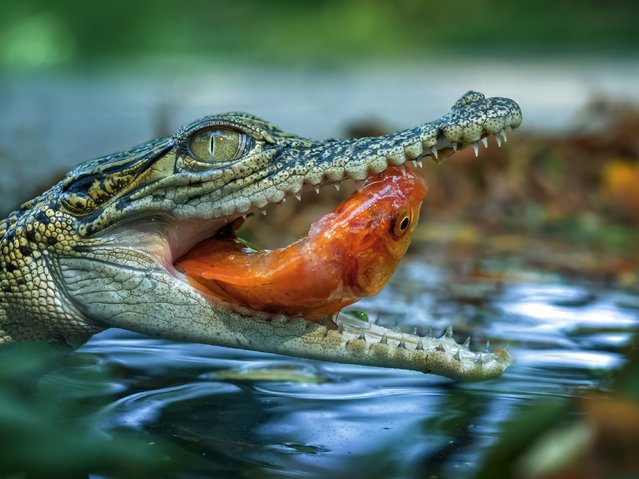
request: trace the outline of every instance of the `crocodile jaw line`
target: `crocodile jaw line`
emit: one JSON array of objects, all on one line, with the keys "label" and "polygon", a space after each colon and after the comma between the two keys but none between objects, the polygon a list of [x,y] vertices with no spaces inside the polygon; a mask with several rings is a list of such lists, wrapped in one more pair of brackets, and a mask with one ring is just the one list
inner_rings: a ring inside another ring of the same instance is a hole
[{"label": "crocodile jaw line", "polygon": [[[106,327],[120,327],[148,335],[332,361],[419,370],[461,379],[484,379],[500,375],[511,362],[508,352],[474,353],[453,341],[451,333],[437,339],[396,332],[339,315],[328,325],[282,316],[272,316],[254,311],[235,311],[213,302],[183,280],[172,262],[200,241],[241,216],[299,195],[301,191],[350,179],[360,181],[389,167],[430,157],[438,162],[460,147],[472,145],[476,154],[488,135],[495,135],[498,144],[506,141],[506,131],[521,124],[521,111],[514,101],[502,98],[486,98],[480,93],[468,92],[457,101],[449,113],[434,121],[381,137],[317,142],[286,133],[268,122],[248,114],[230,113],[205,117],[180,129],[172,136],[156,139],[130,149],[80,164],[49,190],[21,206],[0,224],[0,343],[23,340],[58,341],[77,346]],[[251,138],[237,158],[229,156],[213,164],[192,153],[191,140],[213,128],[231,128]]]},{"label": "crocodile jaw line", "polygon": [[[302,191],[314,190],[319,194],[319,187],[331,184],[337,185],[348,179],[358,182],[383,171],[390,165],[400,166],[410,161],[419,168],[427,157],[439,163],[459,149],[472,145],[477,157],[481,144],[487,148],[488,136],[493,135],[499,147],[507,140],[507,132],[520,124],[521,117],[511,119],[508,127],[487,120],[482,126],[468,125],[466,129],[440,126],[435,121],[410,130],[411,144],[397,140],[401,145],[374,158],[364,158],[359,162],[348,156],[338,156],[331,166],[309,167],[304,175],[275,190],[240,200],[231,193],[226,204],[232,207],[201,211],[201,216],[222,215],[216,220],[199,220],[208,226],[203,230],[189,220],[178,220],[179,227],[168,234],[170,257],[162,260],[174,289],[191,299],[176,312],[162,312],[150,328],[128,323],[120,326],[150,335],[289,355],[338,362],[417,370],[463,380],[477,380],[500,376],[513,362],[512,356],[505,350],[471,352],[468,344],[456,344],[450,329],[440,338],[422,337],[359,321],[341,313],[321,323],[298,317],[271,314],[236,306],[227,305],[191,286],[184,275],[173,268],[172,263],[202,240],[213,235],[216,230],[252,213],[265,212],[268,205],[280,203],[289,198],[300,200]],[[407,135],[405,130],[389,135]]]},{"label": "crocodile jaw line", "polygon": [[[467,381],[480,380],[500,376],[513,361],[510,354],[504,350],[477,352],[470,351],[468,342],[461,344],[455,342],[450,327],[441,338],[425,337],[393,330],[358,320],[341,313],[332,318],[334,322],[317,322],[298,317],[271,314],[224,305],[189,285],[183,275],[158,263],[157,259],[147,256],[148,264],[144,271],[132,270],[122,279],[123,270],[103,263],[92,265],[84,260],[75,266],[83,268],[87,282],[84,293],[94,287],[93,295],[102,295],[101,279],[118,276],[122,289],[126,294],[121,304],[109,308],[108,324],[156,337],[268,352],[328,361],[415,370]],[[141,285],[146,283],[152,285],[156,300],[149,305],[146,291]],[[94,315],[104,314],[101,300],[87,306]]]},{"label": "crocodile jaw line", "polygon": [[[208,220],[202,229],[202,221],[181,220],[162,234],[162,245],[154,255],[164,267],[172,282],[179,283],[179,290],[190,297],[197,297],[198,307],[193,308],[192,316],[156,323],[145,334],[199,342],[210,342],[214,344],[323,360],[415,370],[436,374],[460,380],[477,380],[500,376],[513,362],[512,356],[506,350],[472,352],[468,343],[460,344],[455,341],[450,327],[440,338],[419,336],[360,321],[341,313],[319,322],[299,317],[262,312],[239,306],[225,304],[217,298],[191,286],[185,275],[172,267],[175,261],[203,239],[213,236],[220,229],[248,214],[264,210],[256,207],[248,212],[221,220]],[[412,161],[415,166],[421,166],[421,159],[427,156],[440,160],[451,152],[432,149],[415,157],[415,148],[393,158],[397,166]],[[357,183],[363,179],[347,171],[335,184],[350,178]],[[124,324],[127,329],[140,329],[134,324]],[[296,198],[301,189],[289,194]],[[319,189],[312,185],[312,189],[319,193]],[[440,144],[446,145],[445,139]]]}]

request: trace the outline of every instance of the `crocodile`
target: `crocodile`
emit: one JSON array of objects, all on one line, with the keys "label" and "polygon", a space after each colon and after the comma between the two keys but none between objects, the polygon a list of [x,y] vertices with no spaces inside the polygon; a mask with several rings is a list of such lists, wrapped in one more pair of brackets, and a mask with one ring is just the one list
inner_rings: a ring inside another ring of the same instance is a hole
[{"label": "crocodile", "polygon": [[230,113],[208,116],[178,129],[174,135],[149,141],[128,150],[82,163],[46,192],[25,203],[0,223],[0,344],[22,341],[45,341],[77,348],[97,333],[113,326],[156,337],[276,353],[319,360],[415,370],[469,381],[499,376],[513,361],[507,350],[472,352],[467,345],[456,342],[450,329],[440,338],[424,337],[360,321],[344,314],[316,321],[224,305],[189,285],[184,274],[175,268],[174,262],[200,242],[222,232],[233,232],[246,216],[307,190],[352,179],[358,181],[385,170],[390,165],[418,164],[427,157],[439,162],[461,148],[472,146],[476,153],[492,134],[500,145],[509,131],[520,126],[521,108],[512,100],[470,91],[463,95],[446,114],[434,121],[379,137],[317,141],[291,134],[268,122],[247,113]]}]

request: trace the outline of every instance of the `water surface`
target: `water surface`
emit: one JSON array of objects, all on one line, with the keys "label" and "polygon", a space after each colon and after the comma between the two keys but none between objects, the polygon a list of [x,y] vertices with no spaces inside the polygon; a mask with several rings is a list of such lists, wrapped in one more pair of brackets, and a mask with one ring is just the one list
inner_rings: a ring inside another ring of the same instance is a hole
[{"label": "water surface", "polygon": [[[106,433],[132,428],[148,439],[150,449],[160,439],[187,451],[194,459],[182,468],[182,477],[470,477],[499,434],[501,424],[536,399],[547,397],[566,399],[591,395],[594,389],[606,389],[611,371],[625,363],[620,349],[629,342],[639,320],[639,296],[579,279],[571,279],[540,271],[528,272],[527,281],[505,283],[467,278],[461,282],[454,269],[430,264],[416,253],[405,262],[383,293],[356,306],[368,312],[371,320],[427,334],[441,334],[450,323],[454,325],[458,342],[472,334],[471,348],[508,347],[517,360],[502,378],[476,383],[460,383],[417,372],[336,364],[195,344],[187,344],[147,338],[124,331],[110,330],[92,338],[80,351],[110,373],[112,401],[98,413],[100,428]],[[82,393],[83,383],[70,381],[66,394]],[[55,380],[64,381],[64,371],[57,371]]]}]

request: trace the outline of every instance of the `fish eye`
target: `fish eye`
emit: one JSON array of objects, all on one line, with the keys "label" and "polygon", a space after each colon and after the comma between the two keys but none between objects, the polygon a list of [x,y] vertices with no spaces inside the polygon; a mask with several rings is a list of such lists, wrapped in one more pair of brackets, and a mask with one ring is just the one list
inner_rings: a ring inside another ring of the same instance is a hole
[{"label": "fish eye", "polygon": [[393,229],[393,235],[397,238],[401,238],[409,229],[411,225],[412,220],[410,211],[406,210],[402,210],[395,218]]},{"label": "fish eye", "polygon": [[242,156],[252,148],[253,144],[252,138],[248,135],[239,131],[229,128],[222,128],[218,128],[201,131],[194,135],[190,140],[189,147],[191,154],[200,161],[208,163],[233,160]]}]

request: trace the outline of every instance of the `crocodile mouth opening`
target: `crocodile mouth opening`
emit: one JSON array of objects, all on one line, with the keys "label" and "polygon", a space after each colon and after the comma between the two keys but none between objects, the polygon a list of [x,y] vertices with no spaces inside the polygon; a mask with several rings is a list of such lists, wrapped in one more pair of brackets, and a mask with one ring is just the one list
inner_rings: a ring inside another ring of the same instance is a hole
[{"label": "crocodile mouth opening", "polygon": [[[209,237],[204,240],[227,240],[237,242],[252,250],[273,250],[282,249],[297,241],[306,237],[314,222],[335,210],[341,202],[356,195],[364,186],[369,179],[348,181],[346,176],[342,181],[318,185],[311,188],[305,188],[296,193],[286,197],[282,201],[275,203],[270,203],[264,208],[256,209],[232,218],[220,227]],[[288,221],[287,230],[279,233],[275,239],[266,237],[262,234],[256,234],[257,229],[268,222],[267,229],[274,230],[278,227],[269,222],[276,210],[285,208],[288,202],[292,202],[290,213],[284,213],[285,217],[297,215],[296,223],[292,228]],[[332,187],[336,191],[329,191]]]},{"label": "crocodile mouth opening", "polygon": [[[369,250],[366,246],[348,257],[340,257],[329,275],[316,274],[318,270],[311,270],[310,275],[318,278],[311,284],[321,292],[313,297],[312,289],[284,288],[288,298],[272,301],[265,298],[270,294],[279,294],[274,288],[283,283],[267,273],[274,268],[277,272],[282,264],[268,260],[279,255],[286,258],[285,267],[298,267],[297,263],[312,263],[314,253],[297,247],[306,241],[318,222],[326,228],[326,219],[336,212],[328,213],[310,226],[309,235],[281,248],[263,251],[238,238],[238,230],[249,217],[262,213],[266,214],[265,208],[292,198],[302,201],[302,193],[313,190],[317,193],[330,185],[339,190],[345,180],[352,179],[355,184],[354,192],[346,201],[356,201],[372,180],[392,176],[396,178],[418,178],[425,191],[419,202],[419,206],[427,191],[421,174],[414,174],[422,169],[422,160],[430,158],[438,164],[460,149],[471,145],[477,157],[480,143],[488,149],[488,137],[493,135],[498,146],[507,141],[506,129],[493,133],[483,129],[476,141],[469,143],[447,140],[440,135],[434,146],[428,147],[418,142],[385,157],[370,158],[363,163],[355,161],[346,165],[337,172],[329,167],[320,177],[310,177],[295,185],[289,185],[264,204],[255,204],[247,210],[227,216],[223,223],[219,222],[205,234],[200,234],[195,241],[191,238],[190,247],[173,256],[172,265],[180,278],[202,294],[215,306],[223,305],[249,317],[271,319],[275,316],[300,317],[334,326],[333,320],[342,308],[366,296],[376,294],[387,281],[406,251],[408,241],[386,269],[391,273],[385,275],[368,294],[344,288],[342,283],[333,290],[323,287],[347,269],[353,277],[355,267],[347,265],[353,257]],[[323,301],[333,304],[334,308],[300,308],[293,296],[308,296],[317,303]],[[300,267],[295,272],[299,275],[289,279],[292,284],[298,282],[303,285],[307,271]],[[356,235],[350,235],[345,243],[353,246],[358,240]],[[411,231],[419,215],[419,207],[409,223]],[[246,198],[244,202],[251,204],[253,198]],[[296,307],[289,308],[289,303]]]},{"label": "crocodile mouth opening", "polygon": [[216,230],[214,234],[195,245],[174,263],[176,270],[181,273],[190,285],[206,295],[210,301],[227,305],[240,312],[245,312],[253,316],[258,313],[279,314],[328,323],[340,310],[366,296],[370,296],[380,291],[391,276],[407,249],[412,231],[419,218],[419,209],[427,190],[424,179],[411,168],[402,165],[398,167],[391,167],[364,180],[355,181],[354,192],[331,211],[312,223],[306,236],[282,247],[271,250],[261,250],[238,237],[238,230],[252,213],[236,217]]}]

